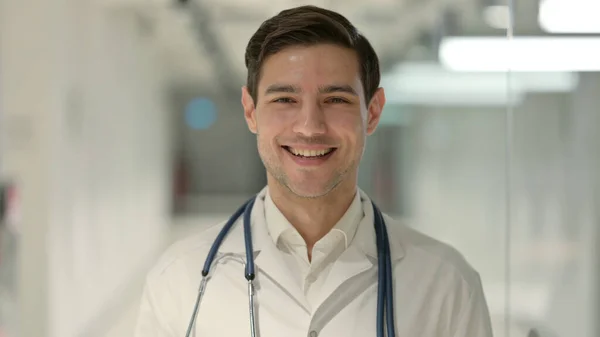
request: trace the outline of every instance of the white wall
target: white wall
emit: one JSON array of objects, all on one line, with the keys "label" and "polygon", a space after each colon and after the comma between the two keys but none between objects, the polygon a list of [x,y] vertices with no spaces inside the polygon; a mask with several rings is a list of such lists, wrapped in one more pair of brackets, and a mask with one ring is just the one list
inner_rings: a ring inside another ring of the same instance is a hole
[{"label": "white wall", "polygon": [[17,178],[23,193],[23,221],[21,225],[19,292],[20,337],[61,336],[95,336],[110,318],[129,283],[143,271],[161,248],[168,222],[169,200],[169,136],[160,65],[150,37],[131,13],[107,12],[84,0],[63,0],[24,2],[13,0],[0,0],[0,77],[3,90],[4,131],[11,130],[6,146],[7,171]]}]

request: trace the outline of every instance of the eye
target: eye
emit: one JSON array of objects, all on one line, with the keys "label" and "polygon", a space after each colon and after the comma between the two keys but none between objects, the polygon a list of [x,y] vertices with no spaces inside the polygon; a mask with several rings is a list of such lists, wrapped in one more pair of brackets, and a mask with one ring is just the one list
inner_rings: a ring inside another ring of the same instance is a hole
[{"label": "eye", "polygon": [[279,103],[288,104],[296,102],[291,98],[287,97],[280,97],[282,98],[278,98],[272,101],[274,103]]},{"label": "eye", "polygon": [[331,97],[326,100],[327,103],[336,104],[345,104],[350,102],[346,99],[341,97]]}]

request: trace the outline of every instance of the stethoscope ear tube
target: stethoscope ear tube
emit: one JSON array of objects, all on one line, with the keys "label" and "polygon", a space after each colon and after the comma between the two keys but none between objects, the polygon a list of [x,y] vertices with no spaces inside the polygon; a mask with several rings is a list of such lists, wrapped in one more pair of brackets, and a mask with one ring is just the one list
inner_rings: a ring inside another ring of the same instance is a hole
[{"label": "stethoscope ear tube", "polygon": [[243,217],[244,236],[246,257],[245,272],[245,277],[248,282],[248,291],[249,309],[250,327],[251,337],[257,337],[256,327],[255,312],[254,294],[255,296],[254,285],[255,272],[254,255],[253,257],[254,252],[252,243],[251,226],[251,214],[255,199],[251,199],[246,205]]},{"label": "stethoscope ear tube", "polygon": [[255,291],[253,281],[253,279],[248,279],[248,289],[249,309],[250,327],[251,337],[256,337],[257,335],[257,331],[256,326],[257,328],[255,317],[255,304],[254,299]]},{"label": "stethoscope ear tube", "polygon": [[373,202],[372,206],[373,208],[374,224],[376,236],[376,240],[378,263],[378,285],[377,308],[377,317],[376,327],[377,337],[384,337],[384,325],[385,299],[387,289],[386,288],[386,274],[385,253],[386,251],[383,243],[383,239],[381,222],[379,218],[379,211]]},{"label": "stethoscope ear tube", "polygon": [[200,285],[193,312],[191,319],[189,323],[185,337],[190,337],[194,326],[198,311],[206,286],[207,280],[207,276],[203,276]]},{"label": "stethoscope ear tube", "polygon": [[376,238],[378,261],[378,289],[377,312],[377,337],[384,337],[384,324],[386,327],[387,337],[395,337],[394,301],[393,290],[393,278],[391,260],[391,254],[387,229],[382,214],[375,204],[376,203],[372,203]]},{"label": "stethoscope ear tube", "polygon": [[215,239],[207,256],[203,267],[202,274],[203,278],[207,276],[210,270],[211,266],[220,247],[226,236],[239,217],[246,211],[247,206],[254,203],[255,197],[253,197],[241,206],[229,219],[224,226]]},{"label": "stethoscope ear tube", "polygon": [[386,266],[386,309],[387,331],[387,337],[395,337],[395,320],[394,309],[393,280],[393,273],[391,259],[391,254],[387,229],[383,220],[383,215],[379,213],[381,220],[383,232],[384,247],[386,248],[385,260]]},{"label": "stethoscope ear tube", "polygon": [[243,217],[244,237],[245,244],[246,260],[245,277],[248,281],[252,281],[255,277],[254,252],[252,243],[251,224],[251,212],[255,201],[255,197],[246,204]]}]

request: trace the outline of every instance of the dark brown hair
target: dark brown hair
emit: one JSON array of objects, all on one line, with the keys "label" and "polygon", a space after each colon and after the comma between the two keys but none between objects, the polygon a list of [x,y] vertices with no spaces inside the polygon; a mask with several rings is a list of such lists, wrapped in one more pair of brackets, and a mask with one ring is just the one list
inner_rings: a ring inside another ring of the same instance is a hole
[{"label": "dark brown hair", "polygon": [[263,23],[250,39],[245,52],[245,63],[248,71],[247,76],[247,86],[250,94],[256,104],[258,94],[257,89],[263,63],[266,58],[286,48],[299,45],[308,46],[325,43],[333,44],[354,50],[358,57],[360,74],[366,100],[368,104],[378,88],[380,80],[379,60],[373,48],[367,39],[343,16],[335,12],[314,6],[302,6],[283,11]]}]

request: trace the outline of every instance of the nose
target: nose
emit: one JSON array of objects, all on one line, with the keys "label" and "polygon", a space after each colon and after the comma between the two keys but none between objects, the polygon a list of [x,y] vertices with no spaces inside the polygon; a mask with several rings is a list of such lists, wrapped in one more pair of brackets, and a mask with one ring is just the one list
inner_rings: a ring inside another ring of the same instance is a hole
[{"label": "nose", "polygon": [[323,134],[327,132],[326,124],[324,111],[320,105],[316,103],[309,103],[311,104],[304,103],[298,113],[293,129],[294,132],[308,137]]}]

